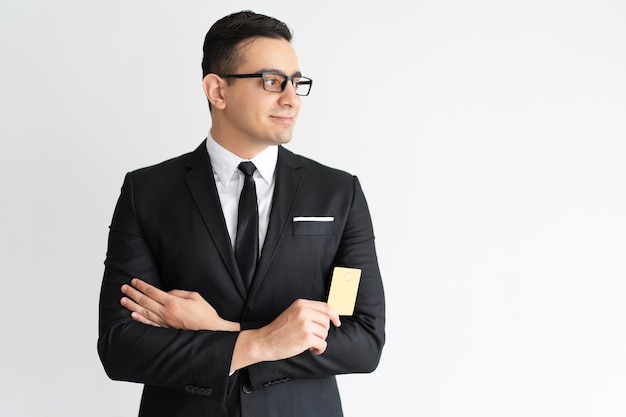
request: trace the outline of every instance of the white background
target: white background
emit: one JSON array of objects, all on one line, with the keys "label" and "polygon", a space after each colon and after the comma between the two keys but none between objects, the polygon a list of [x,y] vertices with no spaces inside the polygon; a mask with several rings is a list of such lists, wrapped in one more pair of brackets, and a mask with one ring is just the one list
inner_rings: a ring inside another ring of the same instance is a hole
[{"label": "white background", "polygon": [[141,386],[107,380],[96,354],[98,296],[110,219],[125,172],[193,150],[204,138],[211,122],[201,88],[201,51],[204,34],[216,19],[246,7],[284,20],[292,27],[303,73],[316,81],[307,99],[290,149],[359,176],[370,204],[388,302],[388,342],[376,373],[339,377],[346,416],[510,417],[525,416],[626,416],[626,194],[626,4],[623,0],[429,1],[168,1],[0,0],[0,278],[0,416],[136,416]]}]

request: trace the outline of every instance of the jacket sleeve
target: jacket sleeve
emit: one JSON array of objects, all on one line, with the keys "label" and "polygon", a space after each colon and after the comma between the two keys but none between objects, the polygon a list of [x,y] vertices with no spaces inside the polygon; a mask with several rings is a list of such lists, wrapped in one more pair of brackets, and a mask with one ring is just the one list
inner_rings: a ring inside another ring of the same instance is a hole
[{"label": "jacket sleeve", "polygon": [[341,317],[342,324],[339,328],[331,327],[327,340],[327,350],[321,355],[316,355],[308,351],[289,359],[279,361],[258,363],[247,368],[253,388],[287,381],[291,378],[320,378],[339,374],[372,372],[378,365],[385,340],[385,302],[382,282],[375,249],[373,229],[368,207],[358,179],[354,176],[352,202],[336,256],[334,260],[334,266],[340,266],[361,268],[362,272],[354,314],[350,317]]},{"label": "jacket sleeve", "polygon": [[234,346],[238,333],[201,331],[189,331],[153,327],[136,322],[130,318],[130,312],[120,305],[122,284],[129,283],[133,277],[138,277],[162,289],[158,263],[142,229],[142,225],[135,206],[135,193],[133,187],[133,173],[126,176],[115,210],[110,228],[104,275],[101,290],[99,308],[99,328],[98,351],[101,361],[108,376],[114,379],[168,387],[201,394],[221,402],[225,399],[229,380],[228,375]]}]

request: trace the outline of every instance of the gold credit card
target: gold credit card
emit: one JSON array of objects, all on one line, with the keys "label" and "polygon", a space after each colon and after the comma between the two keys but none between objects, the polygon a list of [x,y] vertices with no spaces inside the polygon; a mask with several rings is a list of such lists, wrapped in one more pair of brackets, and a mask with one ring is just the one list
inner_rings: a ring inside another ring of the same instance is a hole
[{"label": "gold credit card", "polygon": [[328,304],[340,315],[347,316],[351,316],[354,310],[361,274],[361,269],[341,267],[334,267],[328,300]]}]

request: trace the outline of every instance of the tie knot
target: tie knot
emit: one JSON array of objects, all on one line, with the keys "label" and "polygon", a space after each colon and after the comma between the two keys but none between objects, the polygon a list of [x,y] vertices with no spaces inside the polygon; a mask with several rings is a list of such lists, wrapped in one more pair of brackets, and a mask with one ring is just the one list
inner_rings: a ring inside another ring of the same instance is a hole
[{"label": "tie knot", "polygon": [[239,164],[238,169],[246,176],[251,176],[256,171],[256,167],[252,162],[248,161],[244,161]]}]

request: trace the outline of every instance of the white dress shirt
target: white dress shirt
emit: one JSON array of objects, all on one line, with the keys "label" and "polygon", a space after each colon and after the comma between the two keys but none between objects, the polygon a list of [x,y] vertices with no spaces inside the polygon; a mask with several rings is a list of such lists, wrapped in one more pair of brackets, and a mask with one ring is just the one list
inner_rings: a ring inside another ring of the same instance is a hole
[{"label": "white dress shirt", "polygon": [[[216,143],[209,133],[206,144],[213,171],[213,175],[231,242],[234,249],[237,227],[238,207],[240,194],[244,183],[244,174],[237,168],[241,161],[248,161],[237,156]],[[257,168],[253,175],[255,182],[259,214],[259,255],[260,255],[267,232],[273,194],[275,186],[275,173],[278,155],[278,146],[270,146],[250,160]]]}]

